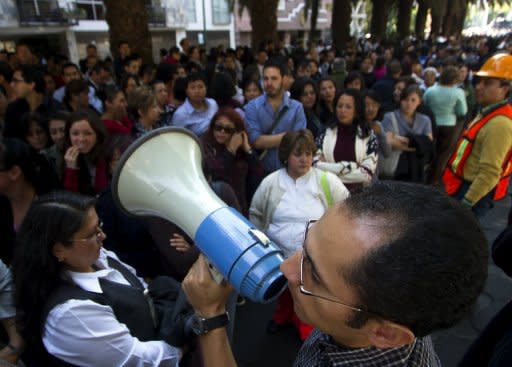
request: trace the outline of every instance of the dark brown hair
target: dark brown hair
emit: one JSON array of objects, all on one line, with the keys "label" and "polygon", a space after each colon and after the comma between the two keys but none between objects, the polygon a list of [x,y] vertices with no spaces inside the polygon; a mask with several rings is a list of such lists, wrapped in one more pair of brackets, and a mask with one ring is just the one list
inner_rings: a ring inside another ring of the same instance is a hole
[{"label": "dark brown hair", "polygon": [[314,140],[313,134],[307,129],[301,129],[297,131],[290,131],[285,134],[282,139],[278,149],[278,156],[281,163],[286,166],[289,155],[297,148],[300,152],[310,152],[314,154],[316,150],[316,146]]}]

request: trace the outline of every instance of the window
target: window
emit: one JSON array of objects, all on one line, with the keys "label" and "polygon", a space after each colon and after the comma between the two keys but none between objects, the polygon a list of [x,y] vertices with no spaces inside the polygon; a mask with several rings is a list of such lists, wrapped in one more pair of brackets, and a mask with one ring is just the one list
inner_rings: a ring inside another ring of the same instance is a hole
[{"label": "window", "polygon": [[229,24],[230,22],[230,12],[228,2],[228,0],[213,0],[212,3],[212,18],[213,24]]},{"label": "window", "polygon": [[187,3],[187,22],[192,23],[193,23],[197,22],[196,13],[196,4],[195,0],[188,0]]},{"label": "window", "polygon": [[279,0],[278,6],[278,10],[280,11],[284,11],[286,6],[285,4],[285,0]]},{"label": "window", "polygon": [[76,7],[81,10],[82,13],[84,13],[84,18],[88,20],[105,20],[105,8],[102,0],[76,0]]}]

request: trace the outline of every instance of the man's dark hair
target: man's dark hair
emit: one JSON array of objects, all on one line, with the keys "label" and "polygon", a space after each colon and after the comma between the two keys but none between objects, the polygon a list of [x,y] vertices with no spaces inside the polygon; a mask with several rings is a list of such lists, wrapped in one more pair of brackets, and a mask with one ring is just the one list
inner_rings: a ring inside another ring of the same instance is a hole
[{"label": "man's dark hair", "polygon": [[96,51],[97,47],[96,45],[91,43],[92,44],[88,44],[86,47],[86,49],[95,49]]},{"label": "man's dark hair", "polygon": [[[341,273],[356,291],[361,307],[383,318],[408,327],[418,338],[427,335],[436,330],[451,327],[466,316],[483,288],[487,277],[488,259],[488,246],[485,236],[472,212],[444,194],[428,186],[406,183],[381,181],[349,197],[340,208],[350,217],[363,218],[373,227],[381,232],[381,244],[368,252],[348,269],[340,269]],[[353,327],[362,327],[370,315],[360,311],[352,317],[348,324]]]},{"label": "man's dark hair", "polygon": [[123,60],[123,67],[129,66],[131,62],[136,61],[138,60],[138,56],[134,54],[132,54],[128,56]]},{"label": "man's dark hair", "polygon": [[72,96],[76,96],[82,93],[88,93],[89,91],[89,86],[86,80],[71,80],[65,87],[65,93],[63,101],[68,104],[71,100]]},{"label": "man's dark hair", "polygon": [[62,73],[64,73],[64,69],[71,68],[71,67],[75,68],[80,74],[80,71],[79,66],[72,62],[67,62],[62,65]]},{"label": "man's dark hair", "polygon": [[110,69],[105,62],[101,61],[98,61],[90,70],[91,73],[94,73],[93,72],[97,74],[101,72],[102,70],[110,73],[111,71]]},{"label": "man's dark hair", "polygon": [[126,44],[129,45],[129,44],[126,40],[122,40],[118,42],[118,50],[122,45]]},{"label": "man's dark hair", "polygon": [[172,46],[169,50],[169,55],[172,55],[174,53],[180,53],[180,49],[176,46]]},{"label": "man's dark hair", "polygon": [[283,63],[277,60],[273,59],[270,59],[266,61],[263,67],[263,71],[268,68],[275,68],[279,70],[282,77],[285,77],[283,76],[288,75],[288,70],[287,66]]},{"label": "man's dark hair", "polygon": [[34,90],[38,93],[44,94],[45,92],[46,86],[44,78],[43,70],[37,65],[24,64],[18,66],[14,71],[20,71],[23,78],[26,83],[35,83],[35,87]]},{"label": "man's dark hair", "polygon": [[185,89],[188,88],[188,85],[193,82],[198,81],[203,81],[203,82],[207,88],[207,83],[205,77],[200,73],[191,73],[187,75],[186,80],[186,85]]}]

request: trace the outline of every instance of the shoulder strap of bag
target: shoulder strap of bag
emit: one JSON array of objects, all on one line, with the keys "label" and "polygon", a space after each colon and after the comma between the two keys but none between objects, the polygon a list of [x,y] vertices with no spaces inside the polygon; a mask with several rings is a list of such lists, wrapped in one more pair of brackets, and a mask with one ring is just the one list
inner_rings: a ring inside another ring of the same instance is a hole
[{"label": "shoulder strap of bag", "polygon": [[394,110],[391,114],[391,117],[394,133],[397,134],[399,133],[398,122],[395,113],[395,111]]},{"label": "shoulder strap of bag", "polygon": [[[265,134],[266,135],[270,135],[277,125],[285,113],[288,109],[288,107],[289,106],[285,105],[274,118],[274,119],[270,128]],[[268,151],[268,149],[266,149],[259,155],[259,159],[262,160],[266,155]]]},{"label": "shoulder strap of bag", "polygon": [[325,195],[327,202],[329,208],[333,205],[333,200],[329,184],[327,178],[327,174],[324,170],[320,175],[320,183],[323,191]]}]

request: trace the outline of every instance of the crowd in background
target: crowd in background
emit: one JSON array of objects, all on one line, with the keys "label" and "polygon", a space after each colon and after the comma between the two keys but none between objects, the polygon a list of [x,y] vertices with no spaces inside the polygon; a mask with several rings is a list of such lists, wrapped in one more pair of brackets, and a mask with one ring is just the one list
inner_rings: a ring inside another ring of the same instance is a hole
[{"label": "crowd in background", "polygon": [[[101,59],[94,44],[87,45],[86,57],[76,64],[63,55],[35,55],[28,44],[18,43],[15,54],[0,50],[0,166],[0,260],[10,266],[16,253],[16,238],[32,203],[44,194],[54,190],[65,190],[96,198],[95,207],[106,235],[103,245],[147,280],[163,274],[181,281],[199,254],[192,241],[178,226],[161,220],[128,217],[115,206],[110,185],[119,158],[134,140],[158,128],[170,126],[186,128],[196,136],[202,147],[205,176],[220,197],[255,223],[289,256],[301,246],[305,223],[319,218],[329,206],[378,179],[407,181],[439,186],[442,172],[463,128],[479,112],[471,76],[499,49],[512,54],[512,38],[495,39],[476,37],[439,42],[407,39],[400,42],[354,39],[342,50],[313,43],[306,47],[284,47],[271,41],[254,50],[247,47],[226,48],[222,45],[207,50],[184,39],[176,46],[161,50],[159,64],[146,64],[128,42],[120,42],[115,57]],[[303,341],[312,330],[294,315],[290,295],[284,293],[268,329],[270,333],[289,321],[294,323]],[[5,327],[13,344],[20,343],[10,325]],[[0,349],[0,358],[10,358],[14,348]],[[33,309],[44,306],[35,302]]]}]

